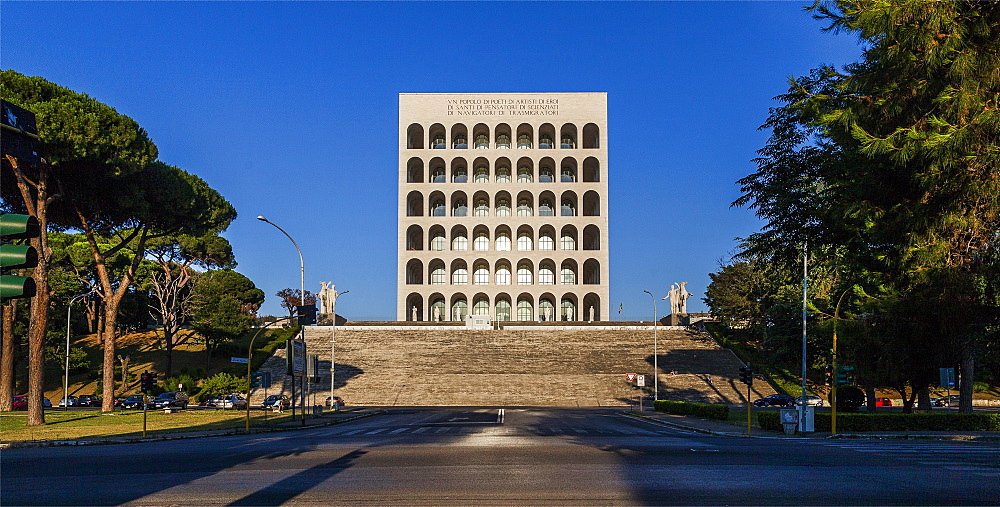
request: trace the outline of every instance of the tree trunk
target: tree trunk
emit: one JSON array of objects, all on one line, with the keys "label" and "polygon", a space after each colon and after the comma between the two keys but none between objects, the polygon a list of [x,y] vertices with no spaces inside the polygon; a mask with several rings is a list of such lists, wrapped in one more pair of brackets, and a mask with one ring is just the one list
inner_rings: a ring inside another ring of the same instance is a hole
[{"label": "tree trunk", "polygon": [[926,387],[919,390],[918,395],[917,410],[930,410],[931,408],[930,403],[929,388]]},{"label": "tree trunk", "polygon": [[17,307],[17,300],[8,300],[5,305],[0,306],[2,313],[2,328],[0,328],[0,336],[2,336],[2,349],[0,349],[0,411],[12,411],[12,401],[14,389],[14,358],[17,339],[13,336],[14,323]]},{"label": "tree trunk", "polygon": [[963,346],[962,354],[961,369],[960,400],[959,409],[959,413],[971,414],[973,410],[972,408],[974,377],[975,356],[974,355],[972,343],[968,343]]},{"label": "tree trunk", "polygon": [[[103,344],[102,398],[102,412],[112,412],[114,407],[115,387],[114,369],[116,346],[116,331],[115,326],[105,326],[102,334]],[[104,322],[113,322],[114,318],[113,313],[116,313],[119,305],[120,298],[115,295],[112,301],[105,301],[104,307],[105,311]],[[113,315],[106,315],[111,312]]]},{"label": "tree trunk", "polygon": [[869,384],[865,386],[866,398],[866,405],[868,412],[873,413],[877,410],[876,401],[876,393],[875,388],[873,384]]}]

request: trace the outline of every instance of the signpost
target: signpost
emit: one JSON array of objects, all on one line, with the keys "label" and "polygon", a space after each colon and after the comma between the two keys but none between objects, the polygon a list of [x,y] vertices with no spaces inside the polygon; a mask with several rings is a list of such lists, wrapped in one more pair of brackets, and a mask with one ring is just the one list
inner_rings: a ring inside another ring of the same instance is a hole
[{"label": "signpost", "polygon": [[939,382],[940,387],[946,387],[948,395],[946,399],[947,401],[947,405],[950,409],[951,396],[950,391],[955,385],[955,368],[939,368],[940,379]]}]

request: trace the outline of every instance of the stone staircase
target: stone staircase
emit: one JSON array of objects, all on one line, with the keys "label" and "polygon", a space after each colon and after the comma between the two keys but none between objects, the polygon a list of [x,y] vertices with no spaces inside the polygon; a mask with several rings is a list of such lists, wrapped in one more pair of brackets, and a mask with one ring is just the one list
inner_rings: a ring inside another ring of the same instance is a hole
[{"label": "stone staircase", "polygon": [[[403,323],[379,323],[383,325],[339,325],[336,330],[336,394],[351,405],[410,406],[625,406],[641,393],[653,394],[653,331],[649,325],[591,326],[511,326],[507,329],[475,331],[459,327],[408,326]],[[745,403],[746,386],[738,381],[739,360],[729,351],[721,348],[709,335],[685,329],[657,329],[660,399],[737,404]],[[319,355],[322,375],[314,387],[316,403],[322,404],[329,394],[330,327],[314,326],[306,329],[307,353]],[[285,352],[281,349],[261,367],[272,372],[274,384],[266,393],[291,392],[290,377],[285,375]],[[647,386],[643,392],[626,381],[625,373],[646,374]],[[775,392],[765,382],[754,382],[752,400]],[[251,400],[256,405],[263,399],[264,389],[257,389]]]}]

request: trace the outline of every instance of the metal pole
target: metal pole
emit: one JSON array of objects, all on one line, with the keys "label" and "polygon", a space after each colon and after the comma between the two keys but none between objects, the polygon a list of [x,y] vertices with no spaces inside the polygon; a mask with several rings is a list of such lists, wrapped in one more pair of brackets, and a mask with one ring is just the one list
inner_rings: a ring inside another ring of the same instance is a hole
[{"label": "metal pole", "polygon": [[658,352],[657,329],[657,320],[656,299],[649,290],[644,290],[645,293],[649,294],[653,303],[653,319],[654,341],[654,409],[655,407],[655,402],[658,398]]},{"label": "metal pole", "polygon": [[804,413],[805,413],[807,363],[807,296],[808,274],[808,244],[804,242],[803,257],[803,271],[802,294],[802,343],[801,388],[802,404],[799,405],[799,428],[801,432],[805,427]]},{"label": "metal pole", "polygon": [[68,411],[69,406],[68,395],[68,382],[69,360],[69,356],[71,332],[71,327],[70,323],[72,304],[78,299],[89,295],[91,293],[87,293],[72,297],[67,306],[66,333],[65,365],[64,372],[64,410]]},{"label": "metal pole", "polygon": [[[304,262],[301,250],[295,241],[284,229],[265,218],[263,215],[259,215],[257,219],[270,224],[283,233],[292,243],[298,254],[300,262],[300,306],[305,306],[304,276]],[[304,325],[300,325],[300,339],[304,341],[305,337],[304,335],[305,331]],[[305,424],[305,412],[303,407],[302,420],[302,423]],[[303,406],[305,402],[304,394],[299,395],[303,397],[301,401]],[[294,375],[292,379],[293,392],[294,394]],[[293,405],[293,421],[294,419],[294,403]]]}]

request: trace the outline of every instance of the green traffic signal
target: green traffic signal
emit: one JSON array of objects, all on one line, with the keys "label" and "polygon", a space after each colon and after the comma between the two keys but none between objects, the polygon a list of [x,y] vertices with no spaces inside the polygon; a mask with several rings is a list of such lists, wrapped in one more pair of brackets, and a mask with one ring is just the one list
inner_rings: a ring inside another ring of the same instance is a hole
[{"label": "green traffic signal", "polygon": [[6,239],[18,239],[38,237],[40,233],[39,223],[36,217],[29,215],[6,213],[0,216],[0,236]]},{"label": "green traffic signal", "polygon": [[250,388],[255,389],[260,387],[263,375],[263,374],[259,372],[251,375],[250,382]]},{"label": "green traffic signal", "polygon": [[35,296],[36,292],[36,286],[33,278],[8,275],[0,275],[0,299],[30,298]]},{"label": "green traffic signal", "polygon": [[[38,221],[34,216],[8,213],[0,215],[0,240],[33,238],[39,236],[40,232]],[[35,248],[28,245],[21,245],[1,244],[0,249],[0,269],[8,270],[37,267],[38,262],[38,254]],[[0,275],[0,298],[6,299],[25,298],[33,297],[36,293],[36,286],[34,280],[29,277],[7,275]]]}]

